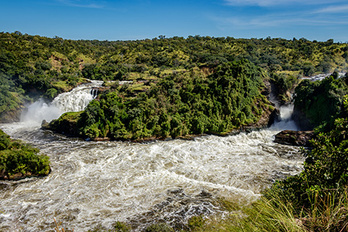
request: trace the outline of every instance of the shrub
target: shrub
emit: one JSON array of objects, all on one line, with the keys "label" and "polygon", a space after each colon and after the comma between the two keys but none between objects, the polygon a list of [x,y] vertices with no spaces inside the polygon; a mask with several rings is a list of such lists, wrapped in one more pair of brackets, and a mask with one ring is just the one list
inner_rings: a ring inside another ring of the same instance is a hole
[{"label": "shrub", "polygon": [[14,141],[10,140],[9,136],[5,134],[1,129],[0,132],[0,178],[5,179],[13,179],[15,174],[21,174],[19,178],[27,176],[39,176],[48,175],[50,171],[49,161],[49,157],[45,155],[38,155],[39,151],[38,149],[34,148],[27,144],[24,144],[19,141]]}]

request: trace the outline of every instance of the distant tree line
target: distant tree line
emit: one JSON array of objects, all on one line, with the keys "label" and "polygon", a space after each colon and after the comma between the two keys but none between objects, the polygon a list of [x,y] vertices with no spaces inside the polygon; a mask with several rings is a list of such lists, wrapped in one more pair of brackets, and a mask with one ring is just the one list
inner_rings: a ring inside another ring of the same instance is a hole
[{"label": "distant tree line", "polygon": [[18,32],[12,33],[1,32],[0,37],[0,115],[4,113],[4,109],[18,110],[24,102],[34,100],[40,97],[51,99],[61,92],[67,91],[83,81],[81,77],[90,79],[109,80],[160,80],[170,72],[176,71],[180,72],[198,69],[203,70],[211,69],[228,62],[245,59],[263,68],[267,73],[286,78],[296,78],[300,75],[308,76],[317,73],[330,72],[345,69],[348,59],[348,44],[334,43],[332,39],[325,42],[309,41],[303,38],[299,39],[287,40],[278,38],[254,39],[237,39],[230,37],[189,36],[188,38],[178,37],[166,38],[162,36],[152,39],[128,41],[66,40],[58,37],[50,38],[29,35]]}]

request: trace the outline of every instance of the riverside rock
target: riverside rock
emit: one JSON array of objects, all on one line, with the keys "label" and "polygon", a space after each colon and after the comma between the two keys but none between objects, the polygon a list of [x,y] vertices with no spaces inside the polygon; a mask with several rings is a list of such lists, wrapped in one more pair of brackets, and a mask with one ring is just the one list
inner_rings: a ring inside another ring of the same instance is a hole
[{"label": "riverside rock", "polygon": [[309,142],[313,137],[314,139],[314,132],[312,131],[297,131],[289,130],[285,130],[275,135],[275,139],[274,142],[287,145],[299,146],[303,146],[307,147],[310,146],[310,142]]}]

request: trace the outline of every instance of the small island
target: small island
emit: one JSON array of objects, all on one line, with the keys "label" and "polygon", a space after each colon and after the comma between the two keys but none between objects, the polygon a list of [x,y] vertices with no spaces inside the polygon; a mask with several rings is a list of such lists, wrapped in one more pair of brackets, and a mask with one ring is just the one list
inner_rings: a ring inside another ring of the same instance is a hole
[{"label": "small island", "polygon": [[64,134],[97,140],[134,140],[132,141],[155,139],[178,138],[189,135],[214,134],[224,135],[235,130],[240,130],[245,127],[252,128],[259,128],[268,127],[270,116],[275,109],[272,103],[267,99],[269,91],[267,87],[268,80],[264,76],[261,69],[246,60],[241,60],[217,66],[210,75],[182,75],[170,74],[153,86],[147,91],[136,95],[129,94],[120,87],[106,90],[101,93],[98,98],[92,101],[82,113],[66,113],[60,119],[55,120],[44,127]]}]

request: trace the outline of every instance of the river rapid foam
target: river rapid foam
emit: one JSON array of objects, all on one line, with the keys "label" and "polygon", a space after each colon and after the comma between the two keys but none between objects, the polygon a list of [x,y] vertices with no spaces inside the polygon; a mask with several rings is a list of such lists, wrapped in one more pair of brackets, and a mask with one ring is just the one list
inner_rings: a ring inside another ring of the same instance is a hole
[{"label": "river rapid foam", "polygon": [[[215,200],[222,197],[244,205],[259,198],[261,190],[268,187],[277,179],[296,174],[302,170],[303,158],[297,148],[273,143],[274,135],[282,128],[293,125],[291,120],[280,122],[272,128],[225,137],[212,136],[204,136],[189,140],[156,141],[148,143],[114,142],[89,142],[74,138],[69,138],[39,129],[40,117],[36,123],[28,123],[28,119],[20,123],[2,124],[0,128],[14,138],[23,140],[38,148],[50,157],[52,171],[49,176],[42,178],[34,178],[17,181],[0,181],[0,231],[47,231],[55,229],[54,218],[64,227],[76,231],[88,231],[99,225],[105,228],[111,228],[114,222],[119,221],[131,223],[135,231],[141,231],[145,226],[157,221],[165,221],[170,224],[183,224],[193,215],[209,215],[221,212]],[[80,96],[78,92],[73,96]]]},{"label": "river rapid foam", "polygon": [[108,228],[116,221],[127,221],[138,215],[146,213],[155,206],[166,200],[173,191],[180,191],[189,196],[197,196],[203,192],[207,192],[215,197],[223,197],[242,203],[253,201],[259,196],[261,190],[269,185],[276,179],[301,172],[303,160],[296,148],[272,143],[273,135],[278,131],[268,130],[255,131],[248,134],[243,133],[227,137],[209,136],[199,137],[192,141],[181,140],[161,141],[144,144],[123,142],[88,142],[77,139],[70,139],[47,132],[32,128],[25,128],[18,124],[1,125],[1,129],[15,138],[22,139],[41,149],[42,153],[49,155],[51,162],[52,172],[48,177],[27,179],[19,182],[0,182],[1,203],[0,230],[11,231],[40,231],[54,228],[53,220],[62,221],[67,228],[73,228],[77,231],[86,231],[91,229],[99,223]]}]

